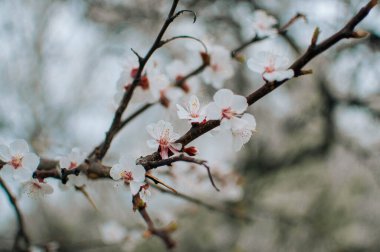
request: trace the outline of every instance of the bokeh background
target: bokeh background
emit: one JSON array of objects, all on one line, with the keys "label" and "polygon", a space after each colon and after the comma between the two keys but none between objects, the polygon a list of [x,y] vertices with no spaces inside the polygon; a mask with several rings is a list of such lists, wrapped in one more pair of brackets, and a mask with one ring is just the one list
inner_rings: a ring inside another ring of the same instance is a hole
[{"label": "bokeh background", "polygon": [[[205,177],[200,176],[204,170],[185,164],[176,164],[171,169],[165,168],[155,173],[181,192],[216,207],[212,209],[154,190],[148,209],[159,227],[174,223],[178,227],[173,236],[178,243],[177,251],[378,251],[380,247],[380,92],[380,10],[377,6],[360,27],[372,33],[367,39],[342,42],[307,65],[315,73],[290,81],[249,108],[257,120],[257,132],[239,153],[235,153],[223,137],[208,134],[193,143],[201,150],[199,156],[208,160],[223,190],[216,192]],[[19,138],[26,139],[40,156],[54,158],[66,154],[74,146],[88,152],[101,141],[113,117],[116,83],[127,57],[132,56],[130,47],[144,55],[152,43],[167,14],[171,1],[167,0],[42,0],[0,0],[0,137],[4,144]],[[114,188],[114,182],[104,180],[88,181],[86,188],[97,206],[97,212],[81,194],[73,189],[63,190],[57,181],[47,179],[55,188],[55,193],[37,201],[19,193],[19,184],[10,184],[12,190],[18,195],[28,231],[34,244],[41,246],[53,241],[59,244],[59,251],[166,251],[164,246],[158,238],[147,239],[140,237],[146,227],[140,216],[133,213],[130,194],[122,188]],[[166,36],[189,35],[233,49],[247,39],[246,20],[254,10],[263,8],[276,17],[282,25],[297,12],[305,13],[309,22],[299,21],[290,28],[286,38],[280,36],[257,43],[242,52],[246,58],[263,49],[285,55],[294,60],[306,49],[315,26],[320,26],[322,39],[337,31],[366,1],[333,0],[231,1],[182,0],[179,7],[196,11],[199,19],[193,25],[191,15],[184,14],[172,24]],[[134,121],[117,136],[105,161],[110,166],[124,153],[137,157],[151,152],[146,145],[148,135],[144,129],[147,124],[162,119],[172,122],[177,132],[185,133],[189,126],[177,118],[174,104],[168,109],[156,104]],[[195,68],[201,61],[198,52],[202,47],[192,41],[178,40],[159,50],[151,60],[164,67],[176,58]],[[17,228],[14,213],[4,193],[0,190],[0,250],[9,251]],[[249,70],[244,63],[234,62],[235,75],[224,86],[240,94],[248,94],[263,84],[259,76]],[[215,90],[197,77],[192,80],[200,84],[198,95],[203,103],[210,101]],[[115,233],[127,235],[126,241],[111,243],[102,234],[108,224]],[[130,106],[127,114],[133,112],[139,105]]]}]

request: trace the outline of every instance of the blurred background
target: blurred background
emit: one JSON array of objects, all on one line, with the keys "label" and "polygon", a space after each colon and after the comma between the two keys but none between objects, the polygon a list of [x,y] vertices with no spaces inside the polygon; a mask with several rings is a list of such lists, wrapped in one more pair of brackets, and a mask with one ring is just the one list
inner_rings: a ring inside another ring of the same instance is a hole
[{"label": "blurred background", "polygon": [[[380,251],[380,246],[380,90],[380,10],[377,6],[359,27],[372,33],[367,39],[344,41],[317,58],[308,66],[314,73],[290,81],[249,108],[257,119],[257,131],[240,152],[235,153],[225,138],[208,134],[192,143],[200,149],[199,157],[208,160],[222,190],[216,193],[207,179],[204,169],[187,164],[179,164],[155,171],[155,175],[182,193],[203,201],[200,205],[153,189],[148,208],[157,226],[176,225],[178,230],[173,234],[178,251]],[[154,40],[171,6],[170,0],[43,0],[0,0],[0,142],[7,143],[20,138],[26,139],[40,157],[56,158],[66,154],[75,146],[88,153],[103,139],[116,107],[114,100],[117,81],[128,57],[133,57],[130,47],[144,55]],[[133,213],[130,194],[123,188],[115,188],[112,181],[101,180],[87,181],[86,189],[99,209],[94,209],[82,194],[71,188],[63,189],[58,180],[46,179],[55,189],[54,193],[41,199],[31,199],[19,193],[19,184],[9,184],[14,193],[18,195],[28,231],[36,247],[59,246],[59,251],[166,251],[160,239],[141,237],[146,225],[137,213]],[[306,49],[315,27],[321,27],[321,40],[339,30],[367,1],[353,0],[284,0],[280,1],[182,0],[178,9],[192,9],[198,14],[198,21],[193,25],[191,15],[184,14],[171,25],[165,36],[189,35],[224,46],[231,51],[248,39],[246,21],[255,9],[263,9],[277,18],[280,25],[285,23],[298,12],[305,14],[309,22],[299,21],[292,25],[285,37],[279,36],[254,44],[241,53],[248,58],[258,51],[267,50],[285,55],[293,61]],[[189,127],[188,123],[178,120],[174,103],[167,109],[157,103],[128,125],[115,139],[104,163],[112,166],[125,153],[136,158],[153,152],[145,145],[149,137],[144,129],[147,124],[163,119],[172,122],[177,133],[184,134]],[[199,54],[201,47],[195,41],[177,40],[159,50],[150,60],[164,68],[175,59],[180,59],[192,70],[202,63]],[[263,84],[262,79],[244,64],[234,61],[234,76],[224,84],[236,93],[247,95]],[[14,212],[4,193],[0,190],[0,251],[11,249],[17,226]],[[199,85],[197,94],[203,104],[211,101],[215,89],[206,85],[198,75],[191,80]],[[126,117],[142,105],[137,103],[129,106]],[[183,97],[176,103],[183,104],[189,97]]]}]

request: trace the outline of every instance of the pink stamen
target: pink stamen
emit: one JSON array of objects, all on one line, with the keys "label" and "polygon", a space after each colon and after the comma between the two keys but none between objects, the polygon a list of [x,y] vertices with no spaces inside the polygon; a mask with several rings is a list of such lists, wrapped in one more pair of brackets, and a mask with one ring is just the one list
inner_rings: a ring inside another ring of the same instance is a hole
[{"label": "pink stamen", "polygon": [[125,183],[131,183],[129,182],[133,181],[133,175],[131,171],[123,171],[121,175],[121,176],[123,179]]},{"label": "pink stamen", "polygon": [[17,156],[13,156],[11,161],[10,164],[16,169],[22,166],[22,157]]},{"label": "pink stamen", "polygon": [[232,111],[231,108],[226,108],[222,110],[222,117],[227,119],[231,119],[235,114],[236,113]]},{"label": "pink stamen", "polygon": [[78,166],[76,162],[71,161],[68,169],[73,169],[77,167]]}]

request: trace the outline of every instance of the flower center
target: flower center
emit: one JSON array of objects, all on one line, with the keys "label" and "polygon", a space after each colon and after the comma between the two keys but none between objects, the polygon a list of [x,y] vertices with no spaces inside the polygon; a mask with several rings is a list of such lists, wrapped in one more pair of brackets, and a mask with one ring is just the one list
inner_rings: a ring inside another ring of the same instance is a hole
[{"label": "flower center", "polygon": [[73,161],[71,161],[68,169],[73,169],[77,167],[77,163]]},{"label": "flower center", "polygon": [[220,67],[218,64],[214,64],[212,65],[211,66],[212,70],[215,72],[216,72],[220,71],[221,68]]},{"label": "flower center", "polygon": [[234,111],[233,112],[231,108],[226,108],[222,110],[222,117],[227,119],[231,119],[236,113]]},{"label": "flower center", "polygon": [[162,146],[168,146],[169,144],[169,129],[164,129],[164,130],[159,140],[159,144]]},{"label": "flower center", "polygon": [[257,26],[258,26],[259,29],[265,30],[267,28],[265,24],[266,23],[260,22],[259,22]]},{"label": "flower center", "polygon": [[131,171],[123,171],[121,174],[122,179],[123,177],[124,182],[128,184],[132,181],[133,181],[133,175]]},{"label": "flower center", "polygon": [[22,166],[22,161],[23,157],[21,156],[15,155],[17,156],[13,156],[11,161],[10,162],[11,165],[16,169]]},{"label": "flower center", "polygon": [[273,65],[269,65],[271,66],[266,66],[265,69],[266,74],[267,73],[271,73],[275,71],[275,69]]}]

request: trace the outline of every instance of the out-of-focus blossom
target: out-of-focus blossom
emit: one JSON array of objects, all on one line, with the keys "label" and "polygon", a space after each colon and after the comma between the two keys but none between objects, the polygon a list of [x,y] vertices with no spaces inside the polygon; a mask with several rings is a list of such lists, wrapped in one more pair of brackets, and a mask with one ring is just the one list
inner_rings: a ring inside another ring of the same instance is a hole
[{"label": "out-of-focus blossom", "polygon": [[230,119],[234,118],[238,115],[243,113],[247,109],[248,105],[246,98],[243,96],[238,95],[234,95],[232,91],[228,89],[222,89],[215,93],[214,97],[214,102],[212,102],[207,106],[207,110],[206,114],[207,116],[207,120],[221,120],[221,127],[225,129],[231,128],[231,124]]},{"label": "out-of-focus blossom", "polygon": [[[174,83],[181,81],[184,77],[192,71],[183,61],[177,60],[175,60],[166,66],[166,71],[171,82]],[[190,93],[191,94],[195,93],[198,89],[198,82],[197,82],[193,80],[197,77],[193,77],[183,82],[181,86],[177,87],[177,89],[180,89],[186,94]]]},{"label": "out-of-focus blossom", "polygon": [[231,131],[233,139],[233,147],[235,151],[239,151],[245,143],[247,143],[256,129],[256,121],[254,116],[250,114],[246,113],[240,118],[236,118],[236,116],[231,122]]},{"label": "out-of-focus blossom", "polygon": [[201,108],[199,100],[196,95],[192,95],[188,103],[185,108],[178,104],[177,105],[177,114],[180,119],[190,120],[190,123],[201,123],[205,122],[206,116],[206,111],[205,107]]},{"label": "out-of-focus blossom", "polygon": [[123,242],[126,239],[127,235],[127,229],[119,223],[115,221],[109,221],[100,226],[99,230],[101,235],[102,241],[106,244],[115,244]]},{"label": "out-of-focus blossom", "polygon": [[52,194],[54,190],[53,190],[52,186],[51,186],[45,182],[41,182],[37,179],[31,179],[31,180],[23,182],[22,184],[22,188],[23,192],[27,194],[28,196],[32,198],[36,198],[44,196],[50,194]]},{"label": "out-of-focus blossom", "polygon": [[36,154],[29,152],[29,147],[25,140],[17,140],[12,142],[9,147],[5,145],[0,145],[0,160],[6,163],[0,171],[3,174],[9,174],[13,175],[13,178],[17,180],[26,180],[32,178],[32,173],[37,167],[39,163],[40,158]]},{"label": "out-of-focus blossom", "polygon": [[249,69],[262,75],[263,79],[270,82],[275,81],[281,81],[292,78],[294,76],[294,72],[292,69],[288,69],[289,65],[289,58],[281,56],[267,52],[260,52],[248,60],[247,64]]},{"label": "out-of-focus blossom", "polygon": [[125,184],[129,185],[132,195],[137,195],[135,194],[139,193],[140,189],[144,184],[145,176],[145,170],[142,166],[138,165],[135,164],[132,159],[126,156],[124,156],[120,158],[119,163],[113,166],[112,167],[110,171],[110,175],[112,179],[118,181],[118,180],[122,180]]},{"label": "out-of-focus blossom", "polygon": [[234,72],[230,53],[227,49],[222,46],[216,45],[209,48],[210,63],[208,67],[204,71],[202,74],[204,81],[208,84],[210,84],[217,89],[222,87],[225,81],[233,76]]},{"label": "out-of-focus blossom", "polygon": [[68,170],[73,169],[79,166],[84,160],[86,156],[86,154],[82,152],[81,152],[79,148],[73,148],[70,153],[66,156],[60,158],[59,163],[60,167],[63,168],[70,169]]},{"label": "out-of-focus blossom", "polygon": [[169,156],[169,151],[175,154],[181,150],[182,146],[180,143],[174,143],[179,138],[179,134],[173,132],[173,128],[171,123],[160,120],[159,122],[150,124],[146,127],[147,131],[153,139],[147,141],[147,143],[150,148],[159,149],[160,153],[162,159],[167,159]]},{"label": "out-of-focus blossom", "polygon": [[[138,63],[136,60],[128,59],[127,58],[127,62],[124,67],[117,82],[117,91],[114,97],[114,100],[117,106],[121,101],[125,92],[129,89],[138,71]],[[143,102],[150,99],[150,81],[147,74],[142,74],[138,86],[134,89],[134,94],[138,98],[133,101],[139,102]]]},{"label": "out-of-focus blossom", "polygon": [[251,28],[252,28],[258,37],[263,37],[270,36],[274,35],[278,33],[278,32],[277,28],[272,27],[278,23],[276,19],[272,16],[267,14],[264,10],[258,10],[253,13],[252,17],[249,17],[248,19],[250,23]]}]

